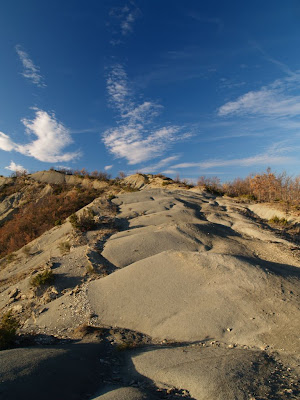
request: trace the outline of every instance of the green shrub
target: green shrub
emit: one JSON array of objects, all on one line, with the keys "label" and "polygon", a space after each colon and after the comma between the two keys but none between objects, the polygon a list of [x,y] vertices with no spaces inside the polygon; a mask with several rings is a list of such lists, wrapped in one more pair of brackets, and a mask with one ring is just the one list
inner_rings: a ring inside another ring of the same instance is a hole
[{"label": "green shrub", "polygon": [[121,186],[124,191],[129,192],[137,192],[140,190],[129,185],[123,185]]},{"label": "green shrub", "polygon": [[289,224],[289,221],[285,218],[280,218],[276,215],[274,215],[270,220],[269,218],[269,223],[278,225],[282,225],[285,226]]},{"label": "green shrub", "polygon": [[243,194],[239,197],[242,199],[249,200],[249,201],[253,201],[257,200],[256,196],[252,194]]},{"label": "green shrub", "polygon": [[128,340],[118,344],[117,345],[116,347],[117,351],[123,351],[133,349],[137,347],[138,346],[136,342]]},{"label": "green shrub", "polygon": [[5,261],[6,259],[6,264],[10,264],[11,263],[17,259],[17,255],[15,253],[11,253],[7,255]]},{"label": "green shrub", "polygon": [[16,332],[19,326],[19,324],[18,320],[14,317],[13,316],[11,311],[10,311],[6,313],[1,317],[0,326],[0,348],[1,350],[6,349],[12,346],[14,342],[16,336]]},{"label": "green shrub", "polygon": [[90,209],[85,209],[79,216],[76,214],[72,214],[69,218],[69,220],[73,228],[82,232],[86,232],[86,231],[94,229],[96,225],[94,218],[94,212]]},{"label": "green shrub", "polygon": [[63,255],[67,253],[69,253],[71,245],[70,243],[66,241],[67,242],[60,242],[58,246],[61,253]]},{"label": "green shrub", "polygon": [[24,246],[22,250],[24,254],[28,257],[30,254],[31,256],[31,246],[27,245],[25,246]]},{"label": "green shrub", "polygon": [[30,284],[33,286],[38,287],[46,285],[49,285],[53,283],[55,279],[53,272],[49,269],[43,272],[38,274],[31,279]]}]

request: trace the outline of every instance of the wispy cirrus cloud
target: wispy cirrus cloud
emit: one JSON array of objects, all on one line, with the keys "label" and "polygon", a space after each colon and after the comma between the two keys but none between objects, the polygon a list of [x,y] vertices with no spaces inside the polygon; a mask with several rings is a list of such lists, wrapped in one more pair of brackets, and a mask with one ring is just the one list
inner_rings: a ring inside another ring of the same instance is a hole
[{"label": "wispy cirrus cloud", "polygon": [[11,161],[10,165],[5,167],[4,168],[13,172],[17,172],[26,173],[29,171],[22,166],[21,165],[17,165],[15,162]]},{"label": "wispy cirrus cloud", "polygon": [[37,109],[35,111],[35,118],[31,120],[29,119],[23,119],[21,120],[26,129],[27,135],[37,137],[25,145],[16,143],[7,135],[1,132],[0,133],[0,149],[7,151],[15,151],[27,156],[32,157],[40,161],[47,162],[67,162],[76,158],[80,155],[79,151],[70,153],[64,153],[64,148],[73,143],[69,130],[61,123],[57,120],[54,114],[50,114],[45,111]]},{"label": "wispy cirrus cloud", "polygon": [[174,142],[185,139],[190,135],[181,127],[174,125],[168,125],[160,127],[153,126],[153,120],[161,111],[163,107],[155,102],[145,101],[140,104],[135,104],[133,91],[130,85],[125,71],[122,65],[116,64],[112,68],[107,80],[107,89],[110,106],[117,111],[119,118],[117,126],[104,132],[103,137],[104,144],[111,153],[118,158],[125,158],[132,165],[148,161],[161,155]]},{"label": "wispy cirrus cloud", "polygon": [[36,66],[29,56],[27,52],[19,45],[18,44],[15,48],[18,55],[21,61],[23,66],[23,70],[22,75],[27,79],[28,79],[37,86],[41,88],[46,87],[43,76],[40,74],[40,70],[38,66]]},{"label": "wispy cirrus cloud", "polygon": [[239,97],[235,100],[226,103],[218,109],[218,115],[223,116],[232,115],[249,116],[253,115],[276,118],[289,117],[298,117],[300,114],[300,97],[299,93],[300,81],[300,71],[286,78],[279,79],[270,84],[271,85],[264,86],[260,89],[255,91],[250,91]]},{"label": "wispy cirrus cloud", "polygon": [[293,76],[295,76],[295,72],[291,70],[289,66],[281,61],[276,59],[266,52],[258,43],[254,41],[250,41],[250,43],[258,52],[262,54],[265,59],[270,62],[277,66],[277,67],[288,75]]},{"label": "wispy cirrus cloud", "polygon": [[133,1],[129,1],[127,4],[122,7],[114,7],[110,10],[109,15],[111,17],[111,21],[107,24],[112,27],[113,39],[109,42],[113,45],[117,45],[123,42],[121,38],[127,36],[133,32],[133,27],[134,23],[142,14],[140,10]]},{"label": "wispy cirrus cloud", "polygon": [[220,33],[224,28],[224,23],[222,19],[218,17],[210,17],[202,15],[197,14],[199,13],[193,12],[189,12],[187,15],[193,19],[203,24],[210,24],[215,25],[218,29],[218,33]]},{"label": "wispy cirrus cloud", "polygon": [[155,164],[139,169],[139,172],[143,173],[147,173],[162,172],[162,169],[166,168],[169,164],[177,160],[181,157],[178,155],[173,155],[175,156],[170,156],[165,158],[161,160]]},{"label": "wispy cirrus cloud", "polygon": [[192,168],[197,167],[202,169],[206,169],[218,167],[230,167],[234,166],[245,167],[254,167],[259,165],[263,166],[274,165],[279,165],[294,162],[295,158],[286,154],[290,152],[295,150],[295,146],[289,145],[287,141],[282,141],[273,144],[267,148],[265,152],[253,156],[241,158],[221,159],[211,159],[205,160],[198,162],[190,162],[178,164],[171,166],[172,169],[179,169]]}]

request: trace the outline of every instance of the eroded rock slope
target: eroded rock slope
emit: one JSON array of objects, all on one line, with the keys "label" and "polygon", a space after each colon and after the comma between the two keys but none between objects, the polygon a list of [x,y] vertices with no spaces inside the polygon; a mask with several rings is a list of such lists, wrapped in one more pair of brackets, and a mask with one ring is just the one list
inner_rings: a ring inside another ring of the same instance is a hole
[{"label": "eroded rock slope", "polygon": [[[106,329],[122,329],[127,332],[136,332],[147,337],[148,346],[130,350],[136,343],[125,341],[122,345],[125,350],[117,376],[112,385],[102,388],[96,398],[115,399],[156,398],[161,393],[165,396],[181,398],[187,397],[204,400],[227,399],[295,399],[299,396],[298,373],[300,348],[299,331],[300,312],[299,307],[299,263],[294,244],[265,229],[251,217],[247,206],[237,204],[228,199],[218,198],[201,191],[154,189],[146,189],[121,195],[111,201],[120,208],[115,223],[119,232],[111,231],[109,239],[100,248],[96,231],[85,239],[95,241],[88,263],[106,266],[105,274],[94,276],[92,280],[81,280],[77,290],[60,295],[24,323],[23,332],[35,330],[38,334],[68,337],[84,322],[94,327]],[[65,261],[69,271],[76,260],[83,263],[76,247],[61,262],[62,267]],[[162,392],[151,392],[151,387],[161,388]],[[127,388],[133,381],[135,388]],[[97,255],[97,245],[102,253]]]}]

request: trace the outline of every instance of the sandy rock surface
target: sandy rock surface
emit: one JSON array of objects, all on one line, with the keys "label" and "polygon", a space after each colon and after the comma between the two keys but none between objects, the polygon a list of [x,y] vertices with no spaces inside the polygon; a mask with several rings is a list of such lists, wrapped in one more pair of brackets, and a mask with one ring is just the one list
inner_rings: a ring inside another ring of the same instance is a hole
[{"label": "sandy rock surface", "polygon": [[[27,310],[29,301],[36,305],[33,315],[29,314],[21,329],[23,334],[36,334],[59,340],[73,340],[88,333],[89,341],[80,368],[87,362],[86,375],[93,364],[94,372],[106,371],[90,389],[76,381],[83,399],[98,399],[189,398],[205,400],[228,399],[264,399],[281,400],[296,399],[300,396],[299,375],[300,355],[299,324],[300,318],[299,303],[300,295],[299,274],[300,263],[296,245],[270,228],[265,228],[246,206],[225,198],[217,198],[200,190],[181,190],[147,187],[147,179],[136,177],[131,181],[144,190],[120,195],[111,201],[120,208],[112,229],[100,224],[94,231],[75,237],[68,222],[47,232],[32,243],[30,256],[17,252],[19,260],[7,265],[1,272],[2,286],[0,299],[2,308],[17,307]],[[0,384],[0,393],[10,393],[10,382],[23,383],[26,389],[36,373],[40,373],[43,381],[46,368],[39,369],[41,364],[53,368],[52,360],[64,360],[66,367],[72,364],[72,348],[76,353],[79,343],[54,345],[54,350],[18,349],[4,351],[5,367],[1,367],[4,378]],[[47,262],[56,275],[58,281],[45,293],[37,293],[30,299],[30,278]],[[101,204],[95,200],[92,205],[96,218],[103,219]],[[72,388],[61,397],[56,393],[52,398],[75,399]],[[65,241],[70,243],[69,251],[63,255],[58,244]],[[54,373],[54,382],[61,382]]]}]

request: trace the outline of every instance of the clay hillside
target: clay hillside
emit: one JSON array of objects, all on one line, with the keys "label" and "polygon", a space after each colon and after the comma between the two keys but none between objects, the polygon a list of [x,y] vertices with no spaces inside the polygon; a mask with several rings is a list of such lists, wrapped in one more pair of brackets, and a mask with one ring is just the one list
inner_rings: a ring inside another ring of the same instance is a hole
[{"label": "clay hillside", "polygon": [[300,398],[300,250],[300,218],[295,203],[287,212],[282,203],[265,203],[253,196],[229,196],[203,182],[196,186],[160,175],[139,174],[110,180],[105,173],[88,174],[84,171],[74,174],[51,170],[11,178],[0,177],[0,398],[8,400],[22,399],[107,400],[174,399],[219,400],[287,400]]}]

